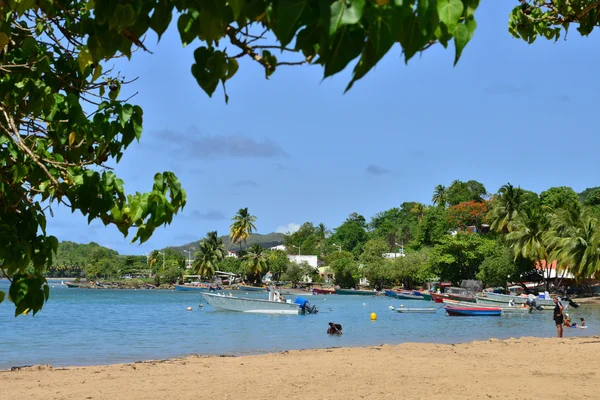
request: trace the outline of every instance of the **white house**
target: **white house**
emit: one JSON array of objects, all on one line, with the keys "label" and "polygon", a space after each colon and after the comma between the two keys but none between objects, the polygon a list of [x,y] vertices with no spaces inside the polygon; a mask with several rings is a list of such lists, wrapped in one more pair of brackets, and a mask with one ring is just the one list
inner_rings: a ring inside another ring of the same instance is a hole
[{"label": "white house", "polygon": [[273,250],[280,250],[285,251],[286,249],[287,248],[283,245],[278,245],[276,246],[271,247],[268,249]]},{"label": "white house", "polygon": [[406,255],[402,252],[399,252],[395,253],[384,253],[382,254],[383,258],[390,259],[392,259],[400,257],[404,257]]}]

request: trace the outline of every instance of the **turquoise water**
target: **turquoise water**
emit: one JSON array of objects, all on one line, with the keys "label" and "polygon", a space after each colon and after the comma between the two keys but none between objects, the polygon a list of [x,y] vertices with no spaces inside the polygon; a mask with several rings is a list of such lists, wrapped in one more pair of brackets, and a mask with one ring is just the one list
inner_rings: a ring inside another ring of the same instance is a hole
[{"label": "turquoise water", "polygon": [[[482,339],[527,336],[552,337],[556,332],[550,313],[496,317],[448,317],[440,310],[435,314],[400,314],[387,309],[391,305],[396,307],[402,304],[406,307],[440,307],[437,303],[364,296],[305,296],[309,301],[319,307],[319,314],[299,316],[291,315],[266,315],[216,311],[206,304],[200,293],[150,290],[100,290],[70,289],[56,285],[52,290],[50,301],[38,315],[14,317],[14,308],[10,302],[0,303],[0,369],[33,364],[48,364],[58,366],[102,364],[166,358],[195,354],[210,355],[221,354],[242,355],[298,349],[349,346],[359,346],[413,342],[455,343]],[[595,321],[600,320],[600,307],[583,306],[576,310],[571,310],[571,317],[584,317],[590,326],[587,330],[567,329],[564,337],[600,334],[600,330]],[[330,321],[342,324],[344,335],[331,337],[325,333]],[[377,321],[370,321],[370,312],[377,312]],[[0,280],[0,289],[7,289],[8,282]],[[266,298],[266,293],[247,296]],[[185,311],[188,306],[193,307],[193,311]],[[234,291],[234,295],[247,295]],[[205,305],[198,311],[200,302]]]}]

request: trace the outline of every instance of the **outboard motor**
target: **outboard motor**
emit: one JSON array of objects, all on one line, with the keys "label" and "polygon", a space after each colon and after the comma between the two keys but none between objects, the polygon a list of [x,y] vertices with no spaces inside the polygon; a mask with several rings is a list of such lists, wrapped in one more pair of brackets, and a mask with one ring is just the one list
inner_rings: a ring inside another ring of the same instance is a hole
[{"label": "outboard motor", "polygon": [[572,308],[577,308],[581,305],[580,304],[567,297],[564,298],[560,300],[563,301],[568,302],[569,306],[574,307]]},{"label": "outboard motor", "polygon": [[304,314],[314,314],[318,313],[318,309],[317,309],[316,305],[311,305],[308,300],[302,297],[297,297],[294,302],[294,303],[299,305],[301,309],[301,313]]},{"label": "outboard motor", "polygon": [[534,298],[531,298],[531,297],[526,300],[525,304],[531,308],[531,309],[535,309],[539,311],[544,309],[543,308],[543,307],[539,305],[537,305],[537,303]]}]

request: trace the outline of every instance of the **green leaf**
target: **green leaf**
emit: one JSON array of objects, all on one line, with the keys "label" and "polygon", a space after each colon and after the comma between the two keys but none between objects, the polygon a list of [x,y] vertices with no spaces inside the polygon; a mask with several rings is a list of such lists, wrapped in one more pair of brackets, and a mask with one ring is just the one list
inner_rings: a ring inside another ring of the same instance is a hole
[{"label": "green leaf", "polygon": [[361,19],[363,15],[363,11],[366,0],[336,0],[331,4],[330,8],[329,35],[332,36],[343,26],[357,24]]},{"label": "green leaf", "polygon": [[3,32],[0,32],[0,49],[4,48],[9,42],[9,38],[7,34]]},{"label": "green leaf", "polygon": [[127,123],[130,119],[133,114],[133,108],[130,104],[126,104],[122,107],[121,108],[119,118],[121,126],[124,128]]},{"label": "green leaf", "polygon": [[5,293],[4,291],[0,291],[0,303],[2,303],[4,301],[5,297]]},{"label": "green leaf", "polygon": [[277,16],[278,38],[282,46],[286,46],[293,39],[294,35],[301,25],[301,20],[305,9],[309,7],[307,0],[285,0],[278,3],[277,12]]},{"label": "green leaf", "polygon": [[320,61],[324,66],[324,77],[328,77],[337,73],[344,69],[352,60],[359,56],[362,51],[366,34],[364,30],[357,26],[344,26],[337,32],[331,42],[331,48],[326,51],[321,57]]},{"label": "green leaf", "polygon": [[241,14],[244,8],[245,2],[245,0],[228,0],[228,4],[232,10],[234,20],[237,20]]},{"label": "green leaf", "polygon": [[160,41],[161,37],[168,27],[172,19],[172,14],[174,5],[168,0],[159,0],[150,19],[150,28],[156,32],[158,36],[158,40]]},{"label": "green leaf", "polygon": [[461,0],[438,0],[437,7],[439,16],[441,21],[447,26],[449,31],[452,32],[459,21],[461,17],[464,10],[464,6]]},{"label": "green leaf", "polygon": [[454,65],[456,65],[461,55],[464,48],[469,40],[469,30],[466,25],[462,24],[457,24],[453,33],[456,52]]},{"label": "green leaf", "polygon": [[94,69],[93,75],[92,78],[92,82],[96,81],[101,75],[103,70],[103,68],[99,63]]},{"label": "green leaf", "polygon": [[158,173],[156,173],[154,177],[154,190],[157,190],[161,192],[162,193],[164,189],[164,178],[162,174]]},{"label": "green leaf", "polygon": [[354,70],[353,78],[346,88],[346,92],[352,87],[355,82],[365,76],[379,61],[389,50],[395,42],[393,33],[392,22],[392,14],[390,9],[384,9],[372,8],[368,16],[369,26],[369,34],[366,45],[361,57]]},{"label": "green leaf", "polygon": [[178,20],[177,26],[179,31],[182,43],[184,46],[191,43],[196,36],[197,32],[194,28],[194,24],[198,21],[190,15],[186,13],[181,15]]},{"label": "green leaf", "polygon": [[196,63],[192,65],[192,73],[203,90],[211,97],[221,79],[227,76],[228,72],[228,64],[224,53],[220,51],[214,51],[214,49],[202,46],[195,50],[194,55]]},{"label": "green leaf", "polygon": [[93,59],[88,47],[84,47],[80,52],[77,59],[80,69],[81,72],[83,73],[87,66],[93,63]]},{"label": "green leaf", "polygon": [[394,20],[395,36],[402,46],[404,53],[406,63],[420,50],[429,42],[429,38],[425,35],[419,25],[417,17],[413,14],[411,14],[405,18],[400,19],[400,14],[394,14]]}]

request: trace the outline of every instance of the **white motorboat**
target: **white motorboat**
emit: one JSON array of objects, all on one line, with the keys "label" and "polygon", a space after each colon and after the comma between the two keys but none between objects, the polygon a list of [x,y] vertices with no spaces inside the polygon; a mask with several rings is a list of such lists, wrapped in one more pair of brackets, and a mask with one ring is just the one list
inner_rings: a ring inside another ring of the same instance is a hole
[{"label": "white motorboat", "polygon": [[308,301],[301,297],[298,297],[295,302],[281,300],[277,292],[270,291],[268,300],[252,298],[248,298],[209,293],[202,293],[207,302],[217,310],[224,310],[251,313],[274,314],[288,314],[293,315],[314,313],[318,312],[316,306],[311,306]]},{"label": "white motorboat", "polygon": [[[542,298],[536,297],[532,295],[528,296],[519,296],[500,294],[496,293],[484,292],[483,299],[491,302],[508,303],[512,302],[517,305],[523,304],[527,302],[527,300],[534,300],[538,306],[551,307],[555,307],[553,298]],[[560,300],[563,307],[568,308],[569,302],[564,300]],[[550,297],[549,295],[546,297]]]}]

